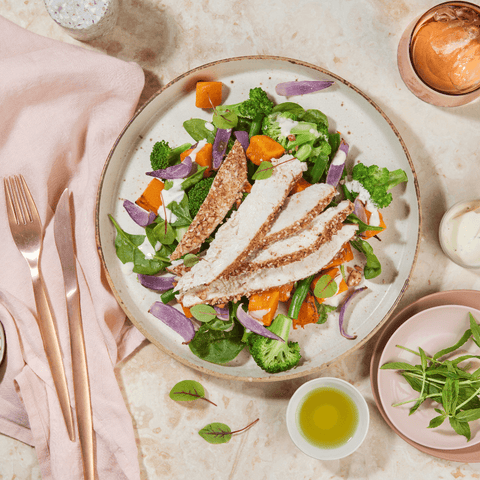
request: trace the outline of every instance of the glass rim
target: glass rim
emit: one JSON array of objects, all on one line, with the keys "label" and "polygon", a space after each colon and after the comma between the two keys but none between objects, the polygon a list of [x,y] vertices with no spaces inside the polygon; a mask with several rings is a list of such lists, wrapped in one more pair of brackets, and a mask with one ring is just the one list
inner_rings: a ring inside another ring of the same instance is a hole
[{"label": "glass rim", "polygon": [[424,85],[438,94],[453,98],[462,97],[480,91],[480,79],[478,85],[471,90],[460,93],[451,93],[440,90],[426,83],[419,74],[415,66],[412,56],[412,45],[414,36],[418,31],[422,22],[426,20],[426,18],[440,8],[446,6],[465,6],[477,11],[480,16],[480,6],[472,3],[461,0],[457,1],[454,0],[440,3],[432,7],[420,16],[413,27],[408,42],[408,52],[410,63],[417,77]]}]

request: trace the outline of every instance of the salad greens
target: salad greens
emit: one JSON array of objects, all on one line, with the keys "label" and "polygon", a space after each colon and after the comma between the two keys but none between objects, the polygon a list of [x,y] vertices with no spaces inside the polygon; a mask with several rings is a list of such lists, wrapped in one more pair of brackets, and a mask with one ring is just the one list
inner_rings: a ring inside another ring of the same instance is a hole
[{"label": "salad greens", "polygon": [[[342,141],[340,133],[329,131],[329,121],[324,113],[316,109],[305,109],[297,103],[288,101],[275,105],[261,87],[250,89],[248,99],[233,105],[219,105],[212,109],[211,122],[198,118],[187,119],[183,124],[184,130],[198,144],[185,143],[173,149],[166,140],[157,141],[153,146],[150,157],[153,175],[181,163],[180,154],[191,148],[200,150],[206,142],[215,147],[222,135],[229,134],[222,142],[226,156],[233,146],[236,132],[241,132],[242,145],[248,145],[247,136],[264,135],[276,141],[290,154],[308,166],[302,178],[307,184],[326,183],[328,173]],[[284,371],[297,366],[301,357],[298,344],[287,341],[293,321],[297,319],[306,301],[313,296],[316,315],[315,321],[310,323],[322,324],[337,307],[319,302],[316,298],[325,298],[336,294],[336,283],[327,275],[322,275],[313,293],[312,285],[313,276],[298,282],[293,286],[288,315],[277,315],[268,329],[282,337],[285,343],[248,331],[237,318],[237,308],[243,304],[247,312],[249,299],[243,298],[238,303],[230,302],[227,321],[210,305],[200,305],[183,310],[197,322],[195,335],[188,345],[191,351],[201,359],[218,364],[224,364],[234,359],[246,346],[258,365],[269,373]],[[153,275],[163,272],[171,265],[170,257],[200,209],[214,182],[216,170],[193,162],[193,168],[180,182],[172,172],[163,182],[161,197],[170,199],[159,208],[155,220],[145,227],[145,235],[133,235],[125,232],[111,215],[110,218],[116,229],[115,245],[118,258],[124,263],[133,262],[133,273]],[[378,208],[388,207],[392,199],[390,188],[408,180],[403,170],[390,171],[375,165],[367,166],[359,162],[352,170],[351,179],[360,183],[370,196],[371,204]],[[381,274],[381,264],[367,239],[385,228],[368,224],[367,220],[359,218],[356,211],[347,217],[346,223],[355,223],[360,227],[351,245],[365,256],[364,278],[371,279]],[[248,180],[252,183],[270,178],[275,168],[271,161],[262,161],[258,167],[251,160],[247,160]],[[349,190],[345,184],[348,174],[345,167],[340,182],[345,198],[355,202],[358,193]],[[190,268],[200,260],[196,254],[188,253],[182,257],[184,268]],[[172,288],[160,294],[161,302],[167,304],[175,299],[175,292]],[[213,239],[215,232],[203,244],[200,251],[204,250]],[[342,276],[346,282],[345,270],[341,264]],[[239,206],[234,204],[227,217]],[[151,246],[150,254],[145,247],[146,243]],[[248,196],[245,191],[240,202]]]},{"label": "salad greens", "polygon": [[389,369],[400,370],[401,374],[413,389],[419,393],[418,397],[392,405],[398,406],[410,403],[415,403],[410,410],[410,415],[416,412],[421,405],[428,399],[436,401],[441,408],[434,408],[438,415],[431,420],[428,428],[438,428],[447,418],[454,431],[466,437],[468,441],[472,438],[469,422],[480,419],[480,368],[476,369],[473,373],[469,373],[467,363],[463,368],[459,365],[469,359],[480,359],[480,355],[462,355],[452,360],[448,359],[440,360],[445,356],[454,353],[470,339],[480,348],[480,326],[470,312],[469,315],[470,327],[455,344],[439,351],[430,358],[420,346],[417,352],[402,346],[396,346],[420,357],[420,364],[413,365],[405,362],[391,362],[381,365],[380,369]]},{"label": "salad greens", "polygon": [[217,406],[215,403],[205,397],[205,391],[203,386],[199,382],[192,380],[185,380],[177,383],[170,391],[169,396],[172,400],[179,401],[193,401],[197,399],[202,399],[210,403],[215,406]]}]

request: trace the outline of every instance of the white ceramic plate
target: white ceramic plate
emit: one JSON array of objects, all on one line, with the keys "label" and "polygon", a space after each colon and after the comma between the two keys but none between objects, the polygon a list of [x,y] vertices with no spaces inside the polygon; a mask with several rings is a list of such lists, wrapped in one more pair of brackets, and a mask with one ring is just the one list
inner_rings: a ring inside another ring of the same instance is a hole
[{"label": "white ceramic plate", "polygon": [[[447,450],[459,449],[472,446],[480,443],[480,419],[469,423],[472,437],[470,441],[454,432],[447,419],[441,426],[431,429],[427,428],[432,418],[439,415],[434,409],[440,407],[435,401],[427,400],[414,414],[408,415],[413,403],[392,407],[394,403],[403,402],[417,397],[418,393],[414,391],[397,370],[378,370],[377,382],[380,399],[385,413],[398,431],[416,443],[432,448]],[[480,322],[480,310],[460,305],[443,305],[425,310],[413,316],[399,327],[387,342],[380,358],[379,365],[394,361],[420,364],[419,356],[396,347],[400,345],[415,351],[420,347],[430,356],[442,349],[455,344],[469,327],[469,312]],[[452,359],[465,354],[478,354],[478,347],[470,340],[454,354],[447,358]],[[478,368],[478,362],[471,360],[472,365]]]},{"label": "white ceramic plate", "polygon": [[[419,191],[413,165],[403,142],[394,126],[380,109],[365,95],[347,81],[321,68],[291,59],[260,56],[227,59],[197,68],[175,79],[156,94],[135,116],[117,140],[107,160],[98,191],[96,219],[96,235],[100,254],[112,290],[127,315],[147,338],[181,362],[210,374],[251,381],[282,380],[306,375],[325,366],[363,344],[386,320],[400,299],[406,287],[417,256],[420,224]],[[244,350],[231,364],[222,366],[209,363],[194,356],[182,342],[181,337],[147,312],[152,303],[158,300],[158,295],[142,287],[133,275],[124,274],[114,248],[115,230],[107,216],[111,213],[127,232],[142,234],[142,229],[134,224],[122,207],[123,199],[136,200],[150,180],[143,174],[150,170],[149,155],[154,142],[164,139],[176,146],[192,140],[181,126],[186,119],[197,117],[211,120],[211,114],[195,107],[195,84],[201,80],[223,81],[225,93],[224,103],[233,104],[248,98],[249,89],[260,85],[279,103],[288,100],[297,102],[306,108],[317,108],[328,116],[331,131],[340,131],[350,146],[348,164],[358,161],[387,167],[391,170],[401,168],[406,171],[409,182],[393,189],[394,201],[383,213],[388,228],[382,235],[382,241],[371,240],[383,267],[382,275],[367,283],[369,290],[357,296],[346,314],[347,332],[357,334],[356,340],[348,340],[340,336],[337,319],[333,314],[325,325],[310,325],[292,332],[291,339],[300,343],[303,359],[296,369],[273,376],[263,372]],[[275,84],[295,80],[335,80],[335,85],[322,92],[286,99],[275,94]]]}]

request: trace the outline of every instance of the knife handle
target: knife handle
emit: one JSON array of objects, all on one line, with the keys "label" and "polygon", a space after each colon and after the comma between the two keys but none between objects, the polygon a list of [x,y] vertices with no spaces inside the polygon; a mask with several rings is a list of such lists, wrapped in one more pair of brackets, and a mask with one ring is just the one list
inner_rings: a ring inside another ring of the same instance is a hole
[{"label": "knife handle", "polygon": [[51,371],[54,384],[60,404],[61,409],[65,422],[69,437],[71,441],[75,441],[74,425],[69,395],[60,347],[55,326],[46,293],[40,270],[38,269],[38,274],[34,275],[32,270],[32,279],[34,295],[37,309],[37,321],[43,343],[44,348]]},{"label": "knife handle", "polygon": [[90,391],[84,335],[82,321],[80,303],[80,298],[78,290],[74,290],[69,294],[67,294],[67,305],[69,320],[74,388],[77,422],[78,426],[85,480],[94,480],[95,476],[95,471],[93,429],[93,423]]}]

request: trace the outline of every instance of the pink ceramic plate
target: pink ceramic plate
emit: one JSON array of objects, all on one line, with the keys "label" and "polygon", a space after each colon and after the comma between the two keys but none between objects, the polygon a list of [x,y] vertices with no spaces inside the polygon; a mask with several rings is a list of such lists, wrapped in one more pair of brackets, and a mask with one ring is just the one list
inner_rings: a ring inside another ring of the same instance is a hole
[{"label": "pink ceramic plate", "polygon": [[[431,400],[427,401],[418,409],[416,413],[410,416],[409,411],[414,402],[393,408],[392,404],[412,399],[418,396],[400,374],[394,370],[378,370],[378,387],[380,400],[386,414],[396,429],[414,442],[428,447],[446,450],[460,449],[480,443],[480,421],[471,422],[472,438],[468,443],[465,437],[457,435],[446,420],[439,428],[432,429],[427,428],[431,419],[438,415],[433,409],[439,405]],[[417,351],[420,345],[429,356],[441,349],[455,344],[461,336],[469,327],[469,312],[480,322],[480,310],[458,305],[444,305],[425,310],[413,316],[394,332],[388,341],[379,360],[380,366],[388,362],[399,361],[417,364],[421,363],[419,357],[407,351],[397,348],[396,345],[401,345]],[[470,339],[457,353],[479,353],[478,348]]]}]

